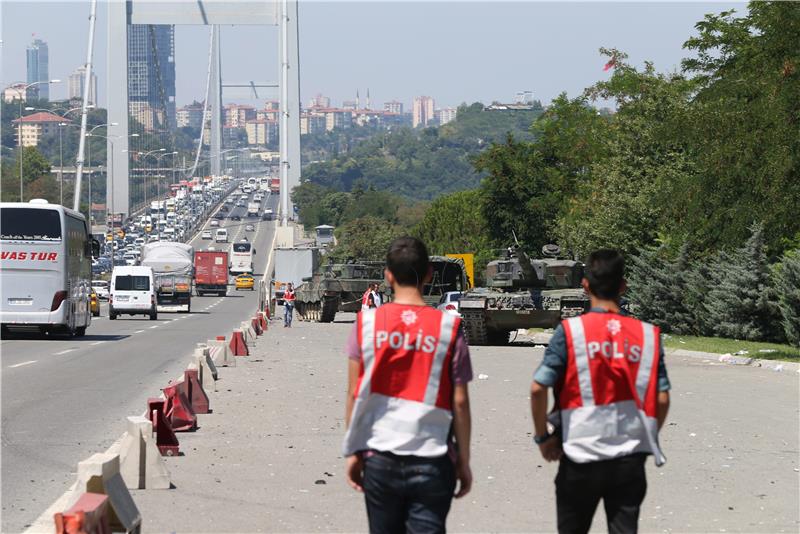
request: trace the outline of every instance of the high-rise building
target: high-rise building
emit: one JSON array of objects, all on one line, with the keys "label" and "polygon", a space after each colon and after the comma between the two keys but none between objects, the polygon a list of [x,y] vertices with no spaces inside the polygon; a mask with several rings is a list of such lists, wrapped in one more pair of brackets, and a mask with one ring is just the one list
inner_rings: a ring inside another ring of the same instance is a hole
[{"label": "high-rise building", "polygon": [[424,127],[433,122],[434,118],[434,98],[427,96],[414,97],[413,103],[412,116],[412,127],[416,128],[420,126]]},{"label": "high-rise building", "polygon": [[[69,77],[68,92],[70,100],[77,99],[82,99],[83,95],[85,74],[85,66],[80,66]],[[89,88],[89,96],[88,100],[89,104],[97,104],[97,76],[92,72]]]},{"label": "high-rise building", "polygon": [[175,93],[174,25],[130,25],[128,33],[128,89],[130,114],[149,129],[175,128],[176,124]]},{"label": "high-rise building", "polygon": [[435,111],[436,119],[439,125],[443,125],[448,123],[455,119],[457,114],[457,108],[443,108]]},{"label": "high-rise building", "polygon": [[[47,43],[39,39],[35,39],[26,51],[27,65],[27,83],[49,81],[49,53]],[[45,83],[41,83],[33,87],[29,88],[27,98],[39,98],[43,100],[49,100],[49,84]]]},{"label": "high-rise building", "polygon": [[404,107],[402,102],[396,101],[390,101],[384,103],[384,111],[388,113],[402,114]]}]

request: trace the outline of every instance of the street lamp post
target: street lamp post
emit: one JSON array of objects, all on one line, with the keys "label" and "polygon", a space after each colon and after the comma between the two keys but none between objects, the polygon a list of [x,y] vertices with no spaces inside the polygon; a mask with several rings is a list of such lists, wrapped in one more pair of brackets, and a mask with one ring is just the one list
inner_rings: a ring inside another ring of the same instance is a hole
[{"label": "street lamp post", "polygon": [[147,175],[147,158],[148,156],[157,152],[165,152],[167,148],[161,148],[142,153],[141,151],[138,155],[142,155],[145,168],[144,169],[145,173],[144,174],[144,205],[147,206],[147,183],[146,179]]},{"label": "street lamp post", "polygon": [[[161,154],[162,155],[155,156],[157,164],[157,166],[160,162],[161,158],[165,156],[172,155],[173,157],[173,178],[174,176],[174,156],[179,153],[177,151],[173,151],[173,152]],[[160,181],[159,177],[156,177],[157,187],[157,195],[160,200],[161,195],[160,188]]]},{"label": "street lamp post", "polygon": [[19,95],[19,113],[18,136],[18,142],[20,151],[19,156],[19,169],[20,191],[20,202],[23,202],[23,167],[24,147],[22,137],[22,130],[23,94],[25,94],[27,100],[27,91],[29,88],[39,84],[48,83],[46,84],[54,83],[58,83],[62,80],[57,79],[33,82],[22,87],[22,89],[16,88]]},{"label": "street lamp post", "polygon": [[[111,146],[112,149],[110,159],[110,172],[111,190],[110,194],[111,212],[111,227],[113,230],[114,220],[113,186],[114,176],[114,144],[111,138],[97,134],[91,134],[87,133],[87,137],[100,137],[106,139]],[[91,192],[90,193],[90,198],[89,209],[91,218]],[[108,205],[106,208],[106,213],[108,213]],[[89,187],[91,191],[91,179]],[[108,220],[107,225],[108,227]]]}]

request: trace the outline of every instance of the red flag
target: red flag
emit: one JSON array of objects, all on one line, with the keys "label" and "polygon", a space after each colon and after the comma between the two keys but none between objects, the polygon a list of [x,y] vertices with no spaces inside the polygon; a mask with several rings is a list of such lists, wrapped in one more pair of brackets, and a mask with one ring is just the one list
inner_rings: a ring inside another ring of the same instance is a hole
[{"label": "red flag", "polygon": [[603,71],[607,71],[610,69],[615,67],[617,62],[616,57],[612,57],[605,65],[603,69]]}]

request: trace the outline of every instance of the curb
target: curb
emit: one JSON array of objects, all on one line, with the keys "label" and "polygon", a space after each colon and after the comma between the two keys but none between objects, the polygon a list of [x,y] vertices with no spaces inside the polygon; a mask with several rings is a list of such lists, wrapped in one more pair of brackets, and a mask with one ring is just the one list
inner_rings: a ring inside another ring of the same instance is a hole
[{"label": "curb", "polygon": [[697,359],[710,360],[717,363],[766,369],[776,372],[791,372],[800,373],[800,363],[781,361],[783,360],[767,360],[734,355],[704,352],[670,348],[665,350],[666,356],[674,356],[689,357]]}]

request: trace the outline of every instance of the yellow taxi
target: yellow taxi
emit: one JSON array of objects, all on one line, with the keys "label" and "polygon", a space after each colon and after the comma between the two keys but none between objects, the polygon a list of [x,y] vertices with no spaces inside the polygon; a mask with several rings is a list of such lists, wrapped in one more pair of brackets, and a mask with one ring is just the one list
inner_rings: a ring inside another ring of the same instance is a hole
[{"label": "yellow taxi", "polygon": [[247,289],[254,290],[254,279],[252,275],[246,273],[238,275],[235,279],[235,286],[236,290]]},{"label": "yellow taxi", "polygon": [[100,316],[100,309],[99,300],[97,296],[96,291],[92,288],[90,298],[90,308],[92,316],[96,317]]}]

